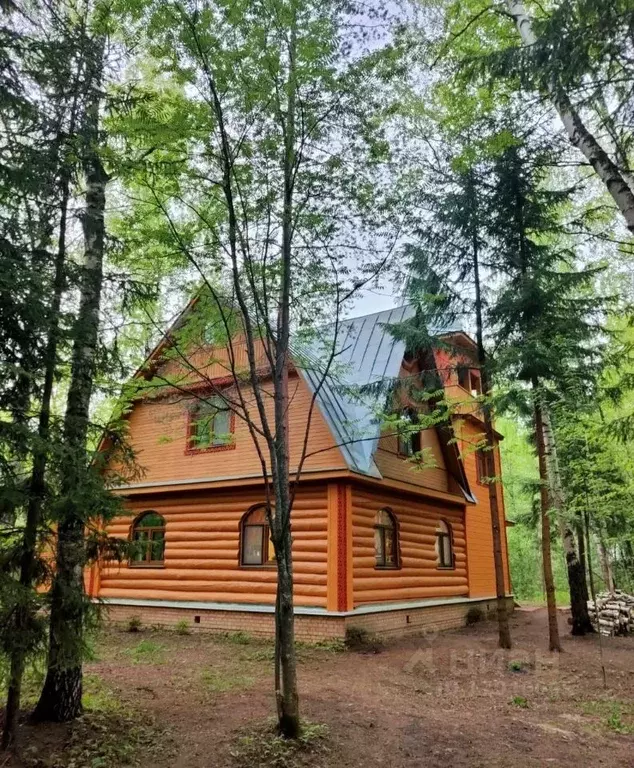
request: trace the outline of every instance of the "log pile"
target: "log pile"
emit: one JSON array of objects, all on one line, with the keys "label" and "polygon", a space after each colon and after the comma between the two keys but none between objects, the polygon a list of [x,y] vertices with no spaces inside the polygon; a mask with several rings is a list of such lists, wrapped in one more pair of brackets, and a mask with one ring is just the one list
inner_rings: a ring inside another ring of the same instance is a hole
[{"label": "log pile", "polygon": [[[608,636],[634,634],[634,596],[618,590],[600,593],[596,597],[596,608],[593,600],[588,601],[588,608],[593,627],[603,635]],[[598,627],[597,624],[597,611],[598,613]]]}]

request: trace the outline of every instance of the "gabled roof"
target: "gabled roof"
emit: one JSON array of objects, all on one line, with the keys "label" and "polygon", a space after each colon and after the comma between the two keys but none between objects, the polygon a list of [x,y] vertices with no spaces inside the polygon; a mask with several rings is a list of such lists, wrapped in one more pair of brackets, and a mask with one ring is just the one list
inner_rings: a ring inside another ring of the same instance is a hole
[{"label": "gabled roof", "polygon": [[[330,429],[348,466],[352,471],[376,478],[383,478],[374,460],[381,431],[380,417],[390,393],[390,387],[397,382],[406,350],[404,341],[394,338],[388,327],[414,318],[416,308],[410,304],[399,307],[341,321],[337,324],[325,327],[310,344],[291,343],[291,351],[296,369],[306,382],[312,392],[317,392],[316,402]],[[473,501],[456,446],[452,443],[453,431],[449,425],[438,430],[449,472],[454,475],[468,500]],[[165,346],[169,346],[171,334],[185,322],[196,302],[196,296],[179,315],[162,340],[136,374],[140,375],[156,362]],[[436,337],[464,333],[460,327],[447,327],[430,329],[430,335]],[[328,374],[323,376],[327,363],[331,358]]]},{"label": "gabled roof", "polygon": [[[335,328],[331,326],[325,329],[320,339],[313,343],[308,354],[300,355],[301,360],[294,361],[313,392],[317,391],[317,402],[349,466],[353,471],[373,477],[382,478],[374,459],[381,431],[379,414],[389,393],[390,385],[397,380],[405,353],[405,341],[396,339],[390,332],[388,327],[414,317],[415,309],[411,304],[339,322],[335,340]],[[335,353],[328,376],[323,375],[325,364],[315,362],[327,360],[333,349]],[[441,335],[458,332],[459,328],[432,329],[431,335]],[[377,395],[377,391],[384,393],[383,402]],[[466,495],[470,495],[466,486]]]},{"label": "gabled roof", "polygon": [[[302,362],[294,361],[313,392],[318,390],[317,403],[333,434],[347,463],[352,470],[377,478],[382,477],[373,459],[380,433],[377,399],[361,389],[369,385],[383,383],[398,377],[405,350],[404,343],[392,337],[385,326],[406,320],[414,314],[413,307],[401,307],[339,322],[336,334],[333,325],[325,328],[319,339],[312,343],[308,354],[301,354]],[[329,373],[324,377],[325,362],[335,350]]]}]

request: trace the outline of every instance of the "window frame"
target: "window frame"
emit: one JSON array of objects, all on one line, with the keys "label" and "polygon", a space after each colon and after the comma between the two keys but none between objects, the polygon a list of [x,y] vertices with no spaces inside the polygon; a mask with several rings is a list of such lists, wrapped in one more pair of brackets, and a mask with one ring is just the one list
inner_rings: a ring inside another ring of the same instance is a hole
[{"label": "window frame", "polygon": [[[419,428],[418,432],[410,432],[405,435],[399,431],[397,434],[397,455],[407,458],[410,458],[422,450],[422,443],[420,423],[418,423]],[[401,411],[401,417],[406,418],[413,424],[413,420],[418,418],[417,412],[412,408],[406,408]],[[405,436],[407,438],[409,450],[403,450],[404,440]]]},{"label": "window frame", "polygon": [[[244,562],[245,527],[262,528],[261,534],[262,538],[261,543],[261,549],[263,557],[265,551],[269,552],[269,546],[271,542],[270,535],[270,527],[266,518],[266,504],[258,504],[248,509],[243,515],[240,521],[239,536],[238,563],[240,568],[253,569],[277,569],[277,563],[274,555],[267,562],[263,561],[259,563],[248,563]],[[261,509],[264,510],[265,518],[265,523],[254,523],[248,524],[247,521],[251,514]]]},{"label": "window frame", "polygon": [[487,471],[488,472],[486,452],[483,448],[476,448],[476,480],[477,484],[483,487],[488,487],[489,483],[482,479],[488,477]]},{"label": "window frame", "polygon": [[[446,531],[436,529],[436,540],[437,570],[455,570],[455,554],[453,538],[453,527],[447,520],[441,519],[438,524],[444,524],[448,530]],[[445,551],[443,544],[444,540],[448,540],[451,563],[447,564],[443,562]]]},{"label": "window frame", "polygon": [[[399,570],[401,567],[399,527],[397,517],[389,507],[383,507],[377,511],[373,525],[374,543],[375,570]],[[393,536],[393,555],[394,563],[389,565],[386,561],[385,530],[392,530]],[[383,563],[379,563],[377,554],[376,543],[376,532],[379,531],[382,541]],[[382,512],[387,513],[392,523],[392,527],[376,522],[378,515]]]},{"label": "window frame", "polygon": [[226,410],[229,414],[229,430],[228,434],[231,435],[231,439],[222,444],[199,447],[194,443],[197,433],[198,414],[201,408],[206,405],[213,407],[213,404],[204,398],[213,398],[222,399],[220,395],[201,395],[193,405],[187,408],[188,414],[187,435],[185,455],[194,455],[221,451],[232,450],[236,448],[235,433],[235,413],[229,408],[216,410]]},{"label": "window frame", "polygon": [[[146,558],[141,561],[136,561],[128,557],[128,568],[165,568],[166,522],[164,516],[155,510],[147,509],[136,516],[130,527],[128,539],[131,546],[135,543],[135,531],[140,530],[148,533],[148,539],[144,542],[146,546]],[[160,560],[150,560],[152,549],[153,533],[158,531],[162,532],[163,536],[163,558]],[[158,526],[138,527],[143,518],[152,514],[159,516],[163,522],[163,526]]]}]

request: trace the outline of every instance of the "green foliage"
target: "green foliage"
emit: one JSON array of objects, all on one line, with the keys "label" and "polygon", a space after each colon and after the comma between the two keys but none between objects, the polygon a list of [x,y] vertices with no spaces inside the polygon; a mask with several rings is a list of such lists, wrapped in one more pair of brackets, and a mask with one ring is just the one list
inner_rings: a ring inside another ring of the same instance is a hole
[{"label": "green foliage", "polygon": [[529,707],[528,701],[525,697],[518,695],[512,697],[510,704],[519,708],[526,709]]}]

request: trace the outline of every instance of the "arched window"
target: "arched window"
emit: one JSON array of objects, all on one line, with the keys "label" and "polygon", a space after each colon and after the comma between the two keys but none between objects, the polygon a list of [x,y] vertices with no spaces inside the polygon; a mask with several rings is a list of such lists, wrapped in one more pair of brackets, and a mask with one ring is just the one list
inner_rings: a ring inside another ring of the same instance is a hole
[{"label": "arched window", "polygon": [[386,509],[382,509],[376,514],[374,529],[376,567],[381,568],[397,568],[399,565],[398,550],[398,532],[396,522],[394,516],[390,510]]},{"label": "arched window", "polygon": [[240,564],[244,566],[270,566],[275,564],[275,557],[273,545],[270,538],[270,531],[265,506],[260,506],[251,510],[242,518],[241,527],[241,541]]},{"label": "arched window", "polygon": [[132,544],[129,563],[130,566],[136,566],[159,565],[164,563],[165,537],[165,519],[155,511],[146,511],[136,518],[131,528],[131,538]]},{"label": "arched window", "polygon": [[436,530],[436,543],[438,564],[440,568],[454,568],[454,557],[451,526],[443,520],[440,520]]},{"label": "arched window", "polygon": [[189,436],[188,452],[207,451],[232,446],[232,440],[233,424],[232,415],[223,398],[219,396],[214,396],[205,401],[198,401],[190,411]]},{"label": "arched window", "polygon": [[421,451],[421,439],[420,426],[417,413],[414,409],[409,408],[404,410],[401,417],[406,423],[401,425],[398,436],[398,454],[405,456],[412,456]]}]

